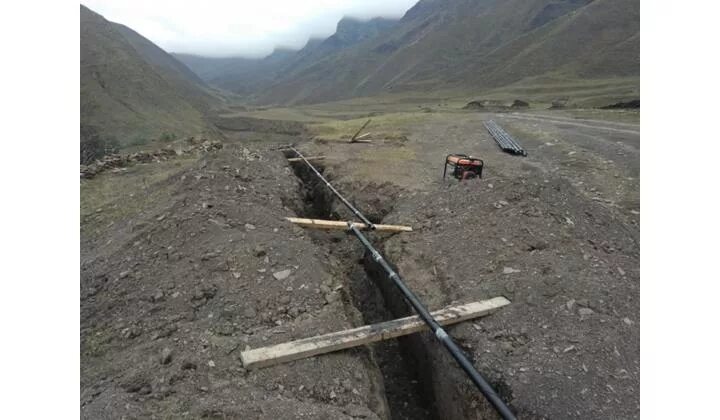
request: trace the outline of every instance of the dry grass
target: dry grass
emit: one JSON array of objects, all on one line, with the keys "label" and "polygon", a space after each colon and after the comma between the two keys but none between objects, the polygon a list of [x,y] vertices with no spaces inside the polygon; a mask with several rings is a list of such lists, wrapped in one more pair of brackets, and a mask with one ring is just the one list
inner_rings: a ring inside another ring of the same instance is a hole
[{"label": "dry grass", "polygon": [[167,180],[172,176],[188,168],[197,161],[197,157],[189,155],[164,162],[133,165],[120,172],[107,171],[90,180],[81,180],[80,191],[80,202],[81,232],[83,236],[93,234],[96,230],[105,228],[110,224],[135,216],[161,202],[165,202],[171,193],[170,189],[156,187]]},{"label": "dry grass", "polygon": [[419,112],[400,112],[373,116],[370,119],[365,117],[361,118],[346,120],[334,120],[307,125],[310,133],[319,139],[327,141],[348,141],[368,119],[372,120],[368,126],[363,130],[363,133],[371,133],[373,139],[399,139],[409,135],[409,131],[405,128],[414,124],[419,123],[428,118],[428,114]]}]

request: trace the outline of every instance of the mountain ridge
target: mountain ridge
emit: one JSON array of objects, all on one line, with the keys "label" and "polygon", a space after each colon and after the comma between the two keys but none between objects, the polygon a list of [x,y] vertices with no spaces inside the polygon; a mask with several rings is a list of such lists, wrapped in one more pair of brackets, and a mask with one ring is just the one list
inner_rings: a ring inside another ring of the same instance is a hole
[{"label": "mountain ridge", "polygon": [[[420,0],[398,20],[390,20],[379,30],[373,31],[366,20],[360,24],[361,36],[356,36],[350,44],[324,50],[323,46],[333,45],[354,29],[352,19],[340,21],[334,34],[322,41],[309,43],[293,55],[274,61],[272,70],[266,57],[255,62],[247,61],[244,74],[226,68],[217,67],[213,78],[204,78],[208,83],[244,94],[252,101],[263,104],[290,104],[320,102],[399,91],[450,89],[492,89],[530,78],[551,75],[557,78],[574,79],[608,78],[639,75],[639,0]],[[190,63],[177,56],[192,69],[203,59]],[[233,88],[248,81],[242,93]],[[254,71],[263,75],[261,84]]]},{"label": "mountain ridge", "polygon": [[380,17],[364,20],[345,16],[337,24],[335,33],[324,39],[310,38],[303,48],[296,50],[279,47],[267,56],[257,59],[242,57],[210,58],[189,54],[171,54],[187,66],[209,84],[235,93],[249,95],[268,87],[289,71],[301,71],[323,57],[337,53],[382,33],[394,24],[396,20]]}]

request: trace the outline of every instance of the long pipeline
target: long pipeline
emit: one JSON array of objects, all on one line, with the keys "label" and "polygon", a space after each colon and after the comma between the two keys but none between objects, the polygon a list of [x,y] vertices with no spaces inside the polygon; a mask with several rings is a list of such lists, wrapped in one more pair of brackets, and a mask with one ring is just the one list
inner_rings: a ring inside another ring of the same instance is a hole
[{"label": "long pipeline", "polygon": [[313,165],[301,154],[298,150],[291,146],[290,149],[294,151],[298,157],[302,159],[305,164],[321,179],[332,193],[341,200],[346,207],[356,216],[372,230],[375,230],[375,225],[368,219],[347,200],[333,187]]},{"label": "long pipeline", "polygon": [[494,407],[504,420],[517,419],[491,386],[475,368],[467,357],[453,340],[444,330],[418,298],[406,285],[402,279],[391,267],[385,259],[372,245],[369,241],[351,221],[348,230],[355,235],[370,254],[372,259],[381,266],[388,275],[388,279],[392,281],[405,297],[421,318],[430,328],[438,340],[442,343],[480,391]]},{"label": "long pipeline", "polygon": [[[515,416],[509,408],[490,385],[475,368],[459,347],[434,318],[416,296],[406,285],[400,276],[395,272],[384,258],[372,245],[369,241],[352,222],[348,222],[348,232],[356,236],[371,256],[385,271],[390,279],[406,298],[420,317],[428,326],[438,340],[442,343],[480,391],[492,405],[504,420],[516,420]],[[376,228],[368,219],[345,199],[298,150],[291,146],[290,149],[294,151],[344,204],[362,221],[372,229]]]}]

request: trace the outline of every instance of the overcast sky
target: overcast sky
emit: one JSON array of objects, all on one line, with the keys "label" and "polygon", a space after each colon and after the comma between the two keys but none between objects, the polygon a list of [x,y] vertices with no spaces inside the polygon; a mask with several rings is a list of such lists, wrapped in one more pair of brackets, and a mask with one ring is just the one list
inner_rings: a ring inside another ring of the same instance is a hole
[{"label": "overcast sky", "polygon": [[167,51],[212,56],[263,56],[268,54],[277,46],[301,48],[310,37],[327,37],[334,32],[337,22],[344,16],[366,19],[378,16],[389,17],[400,17],[418,0],[208,0],[204,1],[152,0],[82,0],[83,4],[111,21],[121,23],[135,30]]}]

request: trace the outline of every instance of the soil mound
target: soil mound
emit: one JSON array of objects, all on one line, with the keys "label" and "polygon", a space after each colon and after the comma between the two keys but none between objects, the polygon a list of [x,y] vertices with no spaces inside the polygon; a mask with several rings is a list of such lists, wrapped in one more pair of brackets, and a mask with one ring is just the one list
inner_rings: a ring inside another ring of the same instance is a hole
[{"label": "soil mound", "polygon": [[559,98],[554,100],[553,100],[549,109],[563,109],[567,107],[568,106],[569,98]]},{"label": "soil mound", "polygon": [[601,107],[599,108],[602,109],[640,109],[640,99],[634,99],[636,100],[632,100],[624,102],[619,102],[609,105]]},{"label": "soil mound", "polygon": [[482,102],[480,101],[472,101],[468,103],[461,109],[464,109],[473,110],[484,109],[485,108]]}]

